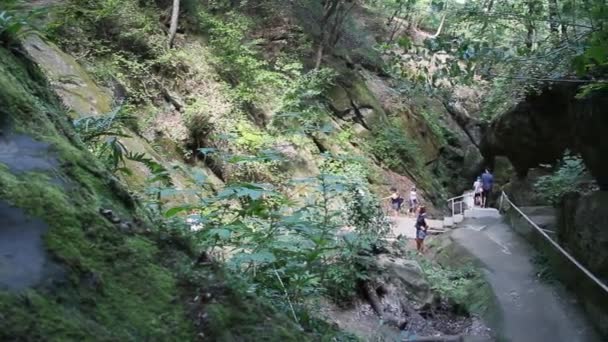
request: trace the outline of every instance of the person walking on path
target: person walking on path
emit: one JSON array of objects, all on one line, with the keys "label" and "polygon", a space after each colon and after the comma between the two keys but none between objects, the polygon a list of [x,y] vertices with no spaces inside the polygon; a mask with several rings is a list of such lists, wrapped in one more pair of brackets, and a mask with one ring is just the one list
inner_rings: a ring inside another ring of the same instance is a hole
[{"label": "person walking on path", "polygon": [[402,202],[403,204],[403,199],[400,195],[396,188],[392,187],[390,190],[392,194],[384,199],[390,199],[391,203],[391,207],[395,217],[399,216],[399,211],[400,213]]},{"label": "person walking on path", "polygon": [[415,185],[411,190],[410,192],[409,199],[409,212],[411,215],[415,215],[416,214],[417,206],[418,206],[417,191]]},{"label": "person walking on path", "polygon": [[487,209],[488,205],[488,200],[493,188],[494,178],[492,174],[490,173],[489,169],[486,168],[484,173],[483,173],[481,177],[482,187],[482,207]]},{"label": "person walking on path", "polygon": [[481,206],[482,186],[482,184],[481,177],[477,177],[477,178],[473,185],[474,195],[474,205],[479,206]]},{"label": "person walking on path", "polygon": [[426,209],[423,205],[419,209],[418,216],[416,220],[415,226],[416,230],[416,248],[419,253],[424,253],[424,240],[426,237],[428,230],[428,226],[425,219],[426,217]]}]

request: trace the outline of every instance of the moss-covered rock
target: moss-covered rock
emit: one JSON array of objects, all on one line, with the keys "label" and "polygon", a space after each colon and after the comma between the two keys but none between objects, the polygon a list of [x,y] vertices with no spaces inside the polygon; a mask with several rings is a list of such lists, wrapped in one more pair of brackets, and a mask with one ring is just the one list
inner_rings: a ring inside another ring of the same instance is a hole
[{"label": "moss-covered rock", "polygon": [[55,92],[58,93],[64,104],[79,116],[104,114],[110,112],[112,103],[111,97],[107,90],[100,88],[77,62],[74,58],[60,50],[57,46],[49,42],[45,41],[37,34],[30,34],[24,38],[22,44],[23,48],[30,58],[40,66],[49,80],[50,84]]},{"label": "moss-covered rock", "polygon": [[0,296],[0,340],[120,340],[189,338],[193,331],[182,307],[173,303],[177,293],[176,283],[171,271],[162,266],[158,248],[145,236],[123,236],[113,224],[99,214],[99,208],[111,208],[125,220],[132,220],[139,215],[132,202],[113,189],[111,177],[88,152],[82,149],[66,121],[66,115],[34,66],[22,62],[5,49],[0,48],[0,101],[5,105],[1,110],[8,124],[2,131],[5,138],[9,129],[20,132],[49,145],[49,149],[58,162],[50,168],[14,173],[6,166],[0,167],[0,199],[14,208],[20,208],[31,218],[42,221],[49,227],[44,237],[44,246],[53,261],[66,270],[65,276],[44,288],[39,284],[18,293],[2,292]]},{"label": "moss-covered rock", "polygon": [[[19,160],[10,156],[0,161],[0,214],[10,212],[12,219],[9,228],[28,230],[24,222],[34,223],[39,231],[21,236],[39,252],[44,266],[55,265],[53,274],[42,272],[15,286],[7,286],[11,272],[5,272],[5,263],[0,263],[0,340],[39,341],[142,341],[196,340],[204,335],[196,325],[184,298],[195,298],[196,291],[180,282],[177,271],[184,272],[190,268],[192,251],[180,250],[173,234],[167,234],[153,226],[125,190],[83,146],[66,119],[67,115],[38,68],[0,47],[0,111],[3,124],[0,137],[10,147],[10,139],[24,137],[46,148],[45,152],[52,162],[35,164],[27,168],[19,168]],[[307,335],[271,308],[262,305],[256,298],[240,295],[242,290],[229,284],[220,284],[232,294],[231,299],[207,306],[198,314],[206,316],[210,325],[203,328],[219,340],[253,340],[259,336],[269,336],[274,340],[307,340]],[[210,268],[207,286],[220,281],[215,275],[221,272]],[[121,231],[118,221],[130,224],[136,228],[128,232]],[[0,255],[15,251],[0,243]],[[38,272],[40,267],[23,267],[19,272]],[[0,229],[0,237],[6,230],[4,224]],[[112,216],[105,215],[111,209]]]},{"label": "moss-covered rock", "polygon": [[369,89],[364,78],[356,72],[345,70],[337,77],[337,84],[327,93],[330,100],[330,106],[336,115],[342,118],[351,120],[362,125],[368,129],[376,125],[386,122],[387,118],[386,114],[381,104],[378,99]]}]

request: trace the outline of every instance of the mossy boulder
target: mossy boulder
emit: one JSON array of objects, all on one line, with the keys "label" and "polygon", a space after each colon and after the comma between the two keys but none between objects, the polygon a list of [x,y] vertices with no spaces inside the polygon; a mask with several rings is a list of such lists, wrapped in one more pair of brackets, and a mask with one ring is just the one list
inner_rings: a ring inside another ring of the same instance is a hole
[{"label": "mossy boulder", "polygon": [[30,58],[42,69],[54,91],[59,95],[65,105],[76,113],[77,116],[98,115],[107,113],[111,111],[112,101],[110,93],[106,90],[99,87],[73,57],[60,50],[56,45],[44,40],[38,34],[30,34],[23,38],[22,44],[23,48]]},{"label": "mossy boulder", "polygon": [[0,340],[88,340],[189,339],[194,332],[182,306],[173,303],[177,292],[176,281],[171,271],[162,265],[160,251],[149,238],[142,236],[125,236],[118,231],[116,226],[98,213],[100,208],[112,208],[123,220],[146,222],[145,218],[125,193],[92,155],[83,149],[66,120],[66,115],[57,99],[48,89],[49,85],[36,67],[17,58],[4,48],[0,48],[0,102],[7,104],[0,109],[6,123],[2,130],[2,139],[11,139],[13,131],[47,145],[56,162],[47,168],[39,168],[15,172],[4,163],[0,165],[0,198],[5,209],[14,213],[21,212],[33,222],[39,222],[47,229],[41,234],[31,234],[29,244],[37,244],[35,240],[41,235],[44,254],[66,273],[49,283],[49,277],[42,277],[10,292],[6,286],[0,292]]}]

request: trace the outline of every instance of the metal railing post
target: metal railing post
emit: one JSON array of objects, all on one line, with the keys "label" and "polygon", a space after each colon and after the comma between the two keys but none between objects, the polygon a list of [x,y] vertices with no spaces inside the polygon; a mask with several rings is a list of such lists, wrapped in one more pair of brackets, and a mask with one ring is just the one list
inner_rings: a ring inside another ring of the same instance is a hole
[{"label": "metal railing post", "polygon": [[452,217],[454,217],[455,213],[455,200],[450,201],[452,202]]}]

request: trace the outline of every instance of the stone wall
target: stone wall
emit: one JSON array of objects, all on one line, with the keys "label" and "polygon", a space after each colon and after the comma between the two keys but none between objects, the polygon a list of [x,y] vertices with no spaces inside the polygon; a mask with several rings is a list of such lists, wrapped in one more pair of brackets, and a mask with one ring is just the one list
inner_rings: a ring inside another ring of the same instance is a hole
[{"label": "stone wall", "polygon": [[566,247],[576,258],[580,260],[593,272],[598,276],[602,278],[608,278],[608,191],[596,191],[589,194],[583,195],[576,193],[570,193],[565,196],[560,204],[559,213],[560,213],[558,234],[560,243]]},{"label": "stone wall", "polygon": [[[603,280],[606,285],[608,277],[608,210],[608,191],[596,191],[588,194],[569,193],[564,196],[558,209],[559,216],[558,223],[558,241],[575,258],[597,277]],[[577,293],[590,317],[604,336],[608,336],[608,294],[581,272],[570,272],[572,265],[567,268],[560,268],[562,275],[568,285]]]},{"label": "stone wall", "polygon": [[[574,193],[566,196],[559,209],[558,228],[558,242],[563,247],[576,259],[601,279],[606,279],[606,260],[608,256],[608,230],[604,229],[608,220],[608,213],[602,213],[599,208],[608,204],[608,192],[597,192],[592,194],[583,196]],[[505,205],[505,216],[507,221],[515,231],[531,243],[539,253],[547,258],[552,275],[576,295],[590,320],[604,337],[608,337],[608,294],[579,269],[540,234],[517,212]]]}]

